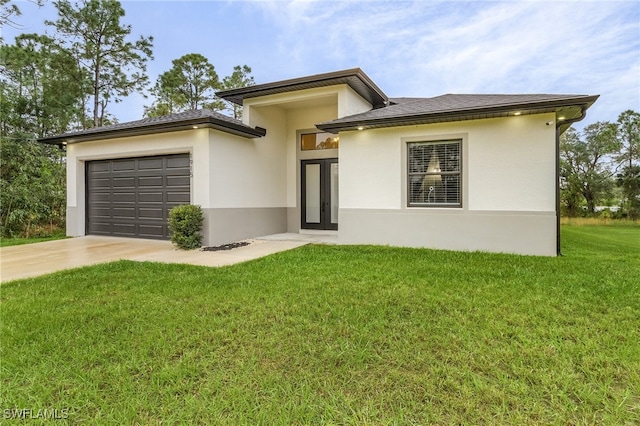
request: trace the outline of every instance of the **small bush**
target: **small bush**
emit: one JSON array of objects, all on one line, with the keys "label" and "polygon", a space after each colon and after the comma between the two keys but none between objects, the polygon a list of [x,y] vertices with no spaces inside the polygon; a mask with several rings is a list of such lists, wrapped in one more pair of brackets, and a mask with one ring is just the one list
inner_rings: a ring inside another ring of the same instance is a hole
[{"label": "small bush", "polygon": [[171,240],[174,245],[183,250],[191,250],[201,247],[202,241],[202,237],[201,232],[203,220],[203,213],[201,207],[197,205],[181,205],[170,209],[168,226],[171,233]]}]

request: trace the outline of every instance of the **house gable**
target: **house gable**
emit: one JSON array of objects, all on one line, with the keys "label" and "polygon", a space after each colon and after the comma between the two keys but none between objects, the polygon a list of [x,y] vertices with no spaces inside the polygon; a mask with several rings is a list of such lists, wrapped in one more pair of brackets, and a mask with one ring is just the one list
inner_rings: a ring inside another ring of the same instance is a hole
[{"label": "house gable", "polygon": [[234,103],[238,105],[244,105],[247,100],[252,98],[268,96],[284,93],[289,93],[332,86],[343,85],[347,85],[362,98],[375,108],[383,107],[388,104],[388,98],[376,84],[359,68],[358,68],[280,81],[224,91],[218,92],[217,96]]}]

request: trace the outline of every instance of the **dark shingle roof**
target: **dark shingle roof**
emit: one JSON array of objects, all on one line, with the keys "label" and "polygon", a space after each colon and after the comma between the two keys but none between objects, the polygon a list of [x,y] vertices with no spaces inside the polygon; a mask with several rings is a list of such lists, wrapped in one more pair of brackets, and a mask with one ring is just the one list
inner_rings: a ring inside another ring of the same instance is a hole
[{"label": "dark shingle roof", "polygon": [[599,96],[573,95],[526,94],[487,95],[461,94],[447,94],[430,98],[389,98],[390,106],[357,114],[318,124],[317,127],[323,130],[333,132],[348,130],[354,130],[360,127],[367,128],[388,127],[486,118],[501,117],[512,115],[516,112],[520,114],[528,114],[548,112],[563,112],[566,120],[580,117],[583,108],[588,108]]},{"label": "dark shingle roof", "polygon": [[261,137],[266,134],[265,129],[246,126],[241,121],[214,111],[206,109],[199,109],[157,117],[147,118],[135,121],[127,122],[68,133],[56,136],[41,138],[40,142],[55,144],[81,142],[109,138],[142,135],[192,129],[196,127],[201,128],[211,128],[232,134],[249,138]]},{"label": "dark shingle roof", "polygon": [[[556,112],[561,132],[572,122],[582,118],[585,112],[599,96],[575,95],[526,94],[449,94],[428,98],[388,98],[360,68],[346,70],[229,90],[217,94],[224,99],[242,105],[244,99],[313,88],[344,84],[349,86],[374,107],[369,111],[317,124],[318,129],[334,133],[361,128],[379,128],[510,116],[517,112],[522,115]],[[211,110],[202,109],[90,129],[41,139],[38,141],[51,144],[72,143],[118,137],[150,134],[190,129],[194,127],[205,127],[248,138],[260,137],[266,135],[266,130],[258,127],[252,128],[235,119]],[[564,125],[560,119],[561,115],[566,119]]]}]

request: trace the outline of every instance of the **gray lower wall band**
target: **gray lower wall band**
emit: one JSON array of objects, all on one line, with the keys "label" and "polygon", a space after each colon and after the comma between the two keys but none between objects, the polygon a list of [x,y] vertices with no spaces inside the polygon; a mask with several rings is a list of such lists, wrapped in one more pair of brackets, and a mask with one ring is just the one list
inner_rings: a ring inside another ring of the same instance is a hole
[{"label": "gray lower wall band", "polygon": [[489,212],[409,210],[340,209],[339,224],[339,243],[344,244],[376,244],[464,251],[480,251],[550,256],[556,256],[556,218],[554,212]]},{"label": "gray lower wall band", "polygon": [[203,229],[203,244],[207,246],[215,246],[235,242],[240,240],[273,234],[286,232],[287,228],[287,209],[283,207],[281,208],[233,208],[211,209],[203,209],[203,213],[205,218]]}]

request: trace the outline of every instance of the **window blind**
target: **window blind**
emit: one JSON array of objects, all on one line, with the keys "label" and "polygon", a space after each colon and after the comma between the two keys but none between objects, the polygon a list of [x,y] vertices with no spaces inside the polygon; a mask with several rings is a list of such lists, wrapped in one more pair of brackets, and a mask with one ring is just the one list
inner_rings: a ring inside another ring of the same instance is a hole
[{"label": "window blind", "polygon": [[408,206],[441,206],[460,207],[462,190],[461,179],[461,154],[462,140],[448,140],[446,141],[424,142],[412,142],[408,144]]}]

